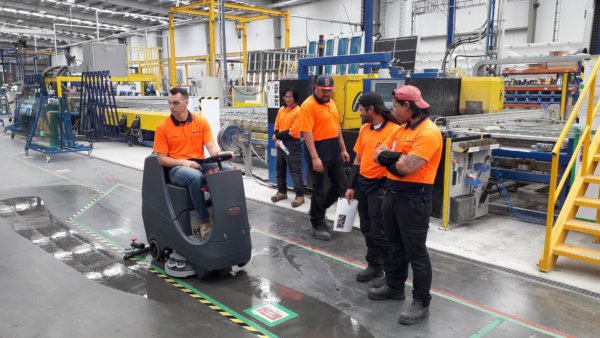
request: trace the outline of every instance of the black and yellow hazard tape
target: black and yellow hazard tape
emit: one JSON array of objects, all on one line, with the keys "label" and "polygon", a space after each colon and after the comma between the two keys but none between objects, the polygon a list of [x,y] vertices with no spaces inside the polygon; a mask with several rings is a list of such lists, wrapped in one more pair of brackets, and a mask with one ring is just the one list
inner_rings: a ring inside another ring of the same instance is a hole
[{"label": "black and yellow hazard tape", "polygon": [[104,197],[108,193],[102,193],[96,197],[84,206],[78,211],[66,220],[68,221],[66,222],[73,223],[79,217],[93,206]]},{"label": "black and yellow hazard tape", "polygon": [[117,188],[119,185],[115,185],[105,192],[101,193],[89,202],[78,211],[66,220],[67,222],[76,226],[83,232],[90,236],[102,244],[118,252],[122,252],[124,250],[113,242],[108,240],[104,237],[99,235],[94,231],[86,227],[77,221],[78,218],[105,197]]},{"label": "black and yellow hazard tape", "polygon": [[[206,305],[211,309],[243,328],[247,331],[261,338],[276,338],[278,337],[262,327],[229,309],[191,286],[177,279],[168,276],[159,268],[135,256],[130,258],[140,266],[155,274],[177,288],[182,292],[201,303]],[[67,222],[76,226],[86,234],[103,244],[118,252],[124,251],[120,246],[78,222],[77,219],[105,197],[121,185],[117,184],[105,192],[101,193],[89,202],[77,212],[66,220]]]},{"label": "black and yellow hazard tape", "polygon": [[234,315],[233,311],[218,303],[209,297],[203,294],[186,283],[166,275],[164,271],[157,267],[149,264],[145,261],[141,261],[137,256],[129,258],[138,264],[162,279],[197,301],[207,306],[232,322],[236,324],[260,338],[274,338],[278,337],[263,328],[247,320],[243,317],[238,315]]},{"label": "black and yellow hazard tape", "polygon": [[200,113],[202,110],[202,100],[219,100],[219,97],[201,96],[199,98],[198,96],[199,109]]}]

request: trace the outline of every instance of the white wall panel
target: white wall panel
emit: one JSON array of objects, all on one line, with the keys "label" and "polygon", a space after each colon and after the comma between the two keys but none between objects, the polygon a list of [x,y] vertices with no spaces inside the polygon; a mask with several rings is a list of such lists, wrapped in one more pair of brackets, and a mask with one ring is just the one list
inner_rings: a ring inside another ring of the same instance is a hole
[{"label": "white wall panel", "polygon": [[[324,34],[326,39],[342,34],[348,34],[360,29],[347,24],[338,23],[343,22],[361,23],[361,16],[362,0],[323,0],[299,6],[295,6],[290,9],[293,16],[299,16],[303,18],[292,18],[291,23],[291,46],[306,46],[306,41],[313,40],[317,40],[319,34]],[[302,19],[307,17],[323,21]],[[339,22],[327,22],[327,20],[339,21]],[[283,23],[281,28],[284,29]]]},{"label": "white wall panel", "polygon": [[[540,4],[537,15],[536,42],[532,48],[526,44],[529,0],[497,0],[505,1],[504,24],[505,29],[502,56],[533,55],[545,55],[550,50],[565,48],[571,51],[589,45],[589,37],[584,38],[593,12],[592,0],[561,0],[558,42],[552,43],[554,24],[555,0],[539,0]],[[292,13],[290,43],[291,47],[306,46],[307,41],[317,39],[319,34],[324,34],[326,39],[357,31],[358,27],[331,21],[338,21],[360,23],[362,0],[322,0],[288,8]],[[428,68],[441,62],[445,45],[447,9],[442,12],[424,14],[415,16],[415,30],[420,39],[418,47],[418,59]],[[412,0],[382,0],[382,25],[381,30],[384,38],[410,35],[412,22]],[[207,54],[206,35],[207,27],[205,23],[176,29],[177,56]],[[248,50],[274,49],[273,20],[281,20],[277,18],[248,23]],[[458,9],[456,19],[456,30],[457,34],[470,32],[482,26],[485,21],[487,10],[486,4]],[[228,51],[240,51],[243,43],[237,36],[233,22],[227,22],[227,39]],[[483,42],[459,48],[458,53],[483,53]],[[144,46],[143,36],[131,38],[132,45]],[[163,44],[164,55],[166,56],[168,31],[164,31]],[[281,34],[283,46],[285,24],[282,19],[281,28]]]},{"label": "white wall panel", "polygon": [[[588,1],[581,0],[577,1],[561,1],[560,19],[560,23],[558,35],[558,42],[574,42],[583,38],[586,26],[586,16],[593,17],[593,5]],[[590,44],[588,40],[586,44]]]},{"label": "white wall panel", "polygon": [[247,25],[247,36],[248,50],[255,50],[274,49],[273,19],[268,19],[249,23]]}]

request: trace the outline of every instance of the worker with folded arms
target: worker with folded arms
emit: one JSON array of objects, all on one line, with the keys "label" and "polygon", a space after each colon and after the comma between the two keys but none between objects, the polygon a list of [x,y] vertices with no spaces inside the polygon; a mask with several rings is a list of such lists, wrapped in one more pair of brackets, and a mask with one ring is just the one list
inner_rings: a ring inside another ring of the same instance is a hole
[{"label": "worker with folded arms", "polygon": [[[360,115],[364,123],[360,130],[354,149],[356,154],[351,171],[348,188],[345,195],[349,202],[356,197],[358,201],[358,211],[360,222],[360,229],[365,239],[367,249],[366,260],[368,264],[367,268],[359,272],[356,276],[357,282],[367,282],[384,275],[384,270],[387,270],[390,262],[389,247],[383,226],[382,211],[383,188],[386,181],[387,170],[374,161],[374,155],[377,148],[384,143],[389,135],[395,132],[398,127],[392,120],[391,112],[385,105],[381,96],[373,92],[364,93],[358,100]],[[379,287],[385,279],[379,281]]]},{"label": "worker with folded arms", "polygon": [[428,117],[428,103],[422,98],[420,90],[416,87],[408,85],[396,89],[393,93],[394,116],[401,122],[406,122],[389,136],[375,154],[376,161],[388,170],[383,202],[383,222],[390,249],[391,262],[386,274],[386,284],[369,290],[368,295],[370,299],[405,299],[404,290],[410,263],[413,273],[413,300],[411,306],[400,313],[398,322],[405,325],[415,324],[429,315],[430,293],[432,278],[432,268],[426,245],[432,202],[433,185],[442,154],[442,138],[440,130]]},{"label": "worker with folded arms", "polygon": [[349,162],[350,158],[345,146],[341,130],[338,111],[332,97],[334,86],[333,78],[328,74],[322,74],[317,77],[315,85],[315,92],[302,103],[300,110],[300,130],[303,134],[307,153],[308,170],[313,186],[313,191],[310,208],[311,234],[317,239],[327,241],[331,239],[331,233],[325,222],[325,211],[340,197],[344,196],[347,186],[347,176],[344,169],[344,162]]},{"label": "worker with folded arms", "polygon": [[304,203],[304,186],[301,168],[301,159],[300,132],[298,128],[299,116],[300,109],[298,105],[299,93],[293,89],[284,89],[282,97],[285,105],[280,108],[275,121],[274,132],[272,139],[276,143],[277,151],[277,166],[276,164],[278,192],[270,199],[275,203],[282,200],[287,199],[287,169],[289,168],[294,184],[295,198],[291,203],[292,207],[296,208]]}]

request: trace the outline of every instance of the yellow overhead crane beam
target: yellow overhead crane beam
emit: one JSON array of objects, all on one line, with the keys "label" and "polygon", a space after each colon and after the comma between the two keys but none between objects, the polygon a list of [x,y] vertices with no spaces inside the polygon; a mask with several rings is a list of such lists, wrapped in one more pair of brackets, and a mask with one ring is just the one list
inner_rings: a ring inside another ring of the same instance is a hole
[{"label": "yellow overhead crane beam", "polygon": [[[169,63],[169,72],[170,82],[173,87],[177,85],[176,78],[175,33],[174,16],[177,13],[197,15],[208,17],[209,21],[209,43],[208,66],[207,71],[210,76],[215,76],[215,63],[216,57],[215,34],[215,16],[219,9],[214,7],[218,5],[217,0],[204,0],[176,7],[173,7],[168,10],[169,18],[169,44],[170,48]],[[224,7],[250,13],[258,13],[258,15],[250,16],[243,16],[226,14],[224,18],[237,22],[236,29],[242,31],[243,39],[243,71],[245,75],[247,68],[247,34],[246,25],[250,22],[268,19],[274,17],[285,17],[285,48],[290,48],[290,13],[288,10],[284,11],[231,3],[225,3]]]}]

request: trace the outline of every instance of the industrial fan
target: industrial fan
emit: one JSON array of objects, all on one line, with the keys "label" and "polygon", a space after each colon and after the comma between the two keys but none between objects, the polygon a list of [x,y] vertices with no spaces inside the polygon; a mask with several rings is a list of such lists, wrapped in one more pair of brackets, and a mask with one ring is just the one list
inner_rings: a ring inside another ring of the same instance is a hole
[{"label": "industrial fan", "polygon": [[217,136],[217,141],[220,148],[225,151],[231,151],[242,156],[244,163],[245,171],[245,175],[252,178],[252,156],[251,133],[243,130],[240,126],[233,124],[227,124],[220,129]]}]

